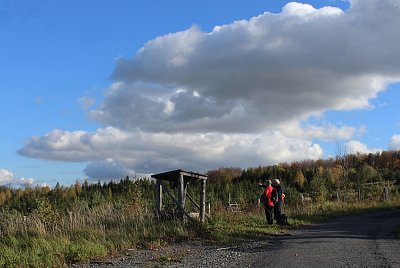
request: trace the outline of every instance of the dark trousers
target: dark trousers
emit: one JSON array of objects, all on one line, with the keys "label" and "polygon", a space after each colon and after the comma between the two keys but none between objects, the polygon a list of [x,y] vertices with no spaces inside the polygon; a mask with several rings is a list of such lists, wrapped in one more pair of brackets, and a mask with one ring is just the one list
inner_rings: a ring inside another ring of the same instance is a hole
[{"label": "dark trousers", "polygon": [[283,203],[279,202],[273,207],[274,209],[274,218],[277,223],[281,223],[282,219],[281,214],[282,216],[282,204]]},{"label": "dark trousers", "polygon": [[268,224],[273,224],[273,215],[274,207],[272,206],[264,206],[265,210],[266,219]]}]

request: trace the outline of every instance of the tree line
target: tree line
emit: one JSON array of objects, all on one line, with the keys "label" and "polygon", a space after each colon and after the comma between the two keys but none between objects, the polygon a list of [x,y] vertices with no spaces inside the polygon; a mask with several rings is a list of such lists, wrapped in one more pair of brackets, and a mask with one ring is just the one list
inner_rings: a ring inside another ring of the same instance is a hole
[{"label": "tree line", "polygon": [[300,203],[302,196],[309,196],[315,201],[323,201],[340,198],[349,200],[354,199],[367,199],[379,198],[384,186],[390,185],[394,195],[398,195],[398,187],[400,183],[400,151],[383,151],[375,153],[364,154],[360,153],[353,154],[345,153],[340,154],[334,158],[325,159],[296,161],[289,163],[282,163],[275,165],[252,167],[242,170],[238,168],[222,168],[214,170],[208,172],[208,181],[212,184],[210,197],[219,200],[227,201],[227,193],[231,192],[238,202],[244,203],[249,202],[255,202],[260,191],[257,187],[257,182],[263,182],[268,179],[279,179],[285,188],[288,203]]},{"label": "tree line", "polygon": [[[328,159],[295,161],[290,163],[246,168],[228,167],[208,171],[207,190],[207,199],[213,207],[222,208],[227,204],[230,193],[232,200],[245,206],[255,206],[262,191],[256,183],[271,179],[279,179],[285,188],[287,204],[298,204],[305,196],[316,202],[323,202],[330,199],[369,199],[378,198],[386,184],[391,187],[392,195],[398,195],[398,187],[400,183],[400,151],[385,151],[376,153],[362,154],[343,154]],[[153,209],[155,202],[154,181],[144,178],[133,180],[128,177],[115,181],[91,183],[86,181],[82,184],[78,181],[69,187],[58,184],[54,187],[35,187],[15,188],[0,186],[0,205],[2,210],[13,210],[27,214],[39,211],[62,211],[66,213],[73,210],[76,206],[95,207],[106,203],[111,204],[116,208],[122,208],[128,206],[135,206],[139,209]],[[194,197],[199,189],[194,186],[190,186],[188,191]]]}]

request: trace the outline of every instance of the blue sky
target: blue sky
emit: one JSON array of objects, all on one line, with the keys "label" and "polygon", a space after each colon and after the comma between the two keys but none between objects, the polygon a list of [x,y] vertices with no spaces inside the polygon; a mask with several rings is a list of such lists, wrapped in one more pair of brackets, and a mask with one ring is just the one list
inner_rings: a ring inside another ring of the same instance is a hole
[{"label": "blue sky", "polygon": [[0,0],[0,116],[3,127],[0,142],[0,184],[19,185],[23,182],[54,185],[57,181],[68,186],[77,180],[118,178],[126,175],[147,174],[179,168],[201,172],[224,166],[248,167],[296,160],[324,158],[335,154],[335,144],[339,143],[350,151],[371,152],[400,149],[399,90],[400,72],[398,46],[400,39],[400,4],[398,0],[351,0],[301,1],[297,3],[285,1],[57,1]]}]

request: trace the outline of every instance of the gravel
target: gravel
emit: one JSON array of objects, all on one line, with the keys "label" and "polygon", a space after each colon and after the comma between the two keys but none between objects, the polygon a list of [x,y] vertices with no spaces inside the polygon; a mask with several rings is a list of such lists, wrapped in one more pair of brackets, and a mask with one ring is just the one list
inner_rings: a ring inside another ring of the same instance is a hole
[{"label": "gravel", "polygon": [[233,264],[236,267],[251,267],[253,263],[252,255],[264,251],[268,248],[272,249],[276,243],[272,241],[267,239],[262,241],[248,241],[240,244],[220,247],[203,244],[201,241],[185,241],[181,243],[168,246],[158,249],[153,250],[141,249],[136,249],[128,250],[125,256],[103,261],[93,261],[89,263],[80,265],[76,264],[71,267],[79,268],[100,268],[111,267],[115,268],[136,267],[221,267],[232,267]]}]

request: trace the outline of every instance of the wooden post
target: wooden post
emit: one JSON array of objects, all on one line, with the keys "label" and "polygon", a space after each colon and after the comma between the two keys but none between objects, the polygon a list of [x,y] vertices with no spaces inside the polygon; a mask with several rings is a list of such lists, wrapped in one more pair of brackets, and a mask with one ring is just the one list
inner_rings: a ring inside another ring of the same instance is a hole
[{"label": "wooden post", "polygon": [[[201,210],[201,206],[188,194],[186,194],[186,195],[189,200],[190,201],[194,204],[199,211]],[[211,218],[210,217],[206,212],[205,215],[207,218]],[[209,214],[210,212],[210,202],[209,204]]]},{"label": "wooden post", "polygon": [[203,224],[205,221],[205,199],[206,185],[206,181],[207,180],[203,179],[201,181],[201,187],[200,204],[200,220]]},{"label": "wooden post", "polygon": [[162,208],[162,201],[163,195],[161,181],[159,180],[157,180],[156,185],[156,208],[159,215],[160,215]]},{"label": "wooden post", "polygon": [[161,182],[162,187],[165,189],[166,193],[170,196],[174,203],[176,203],[182,214],[182,218],[184,214],[185,215],[191,220],[194,221],[194,220],[190,215],[190,214],[186,212],[184,208],[182,207],[180,203],[168,189],[165,185]]},{"label": "wooden post", "polygon": [[185,207],[187,194],[189,182],[187,182],[185,183],[184,181],[184,190],[183,203]]},{"label": "wooden post", "polygon": [[384,189],[384,199],[385,201],[389,201],[389,187],[385,186]]},{"label": "wooden post", "polygon": [[[178,200],[179,204],[183,209],[185,206],[185,191],[184,178],[183,174],[181,174],[179,175],[178,184]],[[183,219],[183,215],[185,214],[179,212],[178,217]]]},{"label": "wooden post", "polygon": [[386,191],[387,197],[387,201],[391,200],[390,199],[390,190],[389,186],[390,188],[389,180],[387,180],[387,187]]}]

